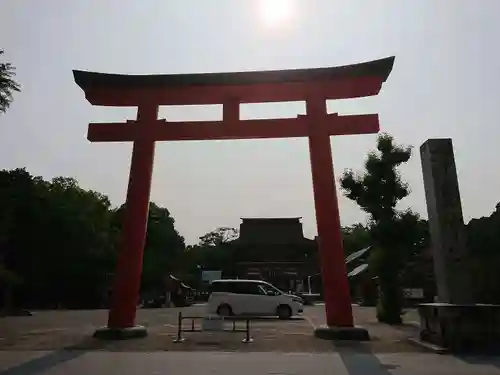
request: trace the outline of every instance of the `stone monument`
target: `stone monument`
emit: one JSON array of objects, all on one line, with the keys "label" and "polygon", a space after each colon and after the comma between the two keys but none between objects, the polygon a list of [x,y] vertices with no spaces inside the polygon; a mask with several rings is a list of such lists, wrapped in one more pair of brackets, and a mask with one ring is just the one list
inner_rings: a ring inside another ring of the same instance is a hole
[{"label": "stone monument", "polygon": [[420,148],[426,199],[432,245],[434,268],[439,302],[462,304],[474,302],[471,280],[468,280],[466,268],[467,250],[461,202],[452,143],[452,139],[429,139]]},{"label": "stone monument", "polygon": [[452,139],[429,139],[421,146],[420,150],[431,239],[435,276],[438,294],[436,302],[419,305],[419,311],[421,322],[421,339],[454,350],[480,350],[493,347],[500,338],[500,306],[480,304],[474,298],[473,280],[467,264],[468,256],[460,196],[452,143]]}]

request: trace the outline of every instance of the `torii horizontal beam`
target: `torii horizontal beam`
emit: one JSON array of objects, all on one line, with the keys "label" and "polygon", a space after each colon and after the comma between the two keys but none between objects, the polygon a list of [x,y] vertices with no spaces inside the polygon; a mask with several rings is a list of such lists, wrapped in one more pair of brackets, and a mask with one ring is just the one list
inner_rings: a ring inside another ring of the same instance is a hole
[{"label": "torii horizontal beam", "polygon": [[143,87],[131,88],[97,87],[90,87],[85,90],[87,100],[94,105],[121,107],[133,107],[144,101],[154,102],[160,105],[215,105],[223,103],[229,97],[237,97],[242,104],[246,103],[285,102],[303,101],[304,96],[317,93],[329,100],[364,97],[377,95],[382,85],[382,78],[376,77],[361,77],[353,79],[340,79],[333,82],[294,82],[277,84],[271,83],[262,83],[246,86],[240,85],[207,87],[202,86],[174,88],[168,87],[155,87],[151,88]]},{"label": "torii horizontal beam", "polygon": [[[88,140],[92,142],[117,142],[141,140],[167,141],[256,139],[305,137],[309,135],[309,120],[306,115],[300,115],[296,118],[217,121],[169,122],[164,120],[142,123],[132,120],[126,122],[104,123],[89,123]],[[379,120],[377,114],[340,116],[336,114],[330,114],[325,117],[321,127],[325,134],[330,136],[341,135],[370,134],[379,132]]]},{"label": "torii horizontal beam", "polygon": [[182,74],[164,75],[128,75],[103,73],[73,70],[75,82],[84,90],[86,99],[93,105],[110,106],[136,106],[140,103],[151,102],[160,105],[207,105],[224,103],[228,97],[237,97],[240,103],[253,103],[299,101],[312,94],[321,96],[328,100],[362,97],[376,95],[392,70],[394,57],[381,59],[357,64],[325,68],[266,71],[254,71],[223,73]]}]

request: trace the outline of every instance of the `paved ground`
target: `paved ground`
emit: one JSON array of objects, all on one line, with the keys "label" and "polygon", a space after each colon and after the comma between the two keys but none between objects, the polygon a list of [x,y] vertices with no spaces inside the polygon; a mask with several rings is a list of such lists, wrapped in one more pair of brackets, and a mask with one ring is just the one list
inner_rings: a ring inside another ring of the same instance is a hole
[{"label": "paved ground", "polygon": [[[358,307],[354,309],[356,323],[365,326],[370,332],[373,340],[369,343],[333,343],[316,339],[312,335],[314,326],[324,324],[323,305],[306,308],[304,319],[281,321],[274,319],[264,319],[254,323],[252,327],[252,335],[255,341],[251,344],[241,344],[242,333],[213,334],[189,334],[185,343],[177,344],[172,343],[176,330],[176,317],[180,309],[139,310],[138,323],[148,326],[149,337],[143,339],[114,342],[104,342],[92,339],[91,335],[98,326],[106,325],[107,311],[62,311],[40,312],[31,317],[12,317],[0,319],[0,375],[75,374],[188,374],[245,375],[274,374],[300,375],[335,374],[363,375],[444,374],[462,375],[500,374],[500,359],[490,358],[462,358],[425,353],[407,342],[406,338],[416,332],[410,324],[394,328],[376,322],[374,309]],[[202,314],[203,306],[181,309],[187,314]],[[416,314],[410,310],[405,316],[407,321],[416,321]]]},{"label": "paved ground", "polygon": [[[105,342],[91,338],[95,329],[106,324],[107,310],[79,311],[49,311],[36,313],[31,317],[10,317],[0,319],[0,350],[60,350],[65,348],[106,351],[207,351],[222,350],[226,351],[281,352],[331,352],[336,350],[331,342],[315,339],[312,334],[314,327],[325,323],[323,306],[307,307],[303,318],[286,321],[280,321],[274,318],[264,319],[251,323],[251,335],[254,340],[253,344],[243,344],[244,333],[184,333],[185,342],[181,344],[173,344],[177,331],[177,316],[180,311],[189,315],[203,315],[204,305],[180,309],[142,309],[138,311],[137,323],[148,327],[148,338],[115,342]],[[415,335],[415,327],[403,325],[397,329],[377,323],[373,308],[354,307],[356,324],[366,327],[372,336],[372,341],[368,343],[351,343],[343,344],[345,348],[356,351],[395,352],[418,352],[422,350],[405,340],[411,334]],[[185,328],[190,327],[192,321],[185,321]],[[244,322],[239,322],[240,327],[244,328]],[[199,322],[195,322],[195,327],[199,327]]]},{"label": "paved ground", "polygon": [[442,375],[489,375],[500,374],[500,361],[488,360],[480,360],[476,358],[461,359],[449,356],[413,353],[385,354],[357,353],[339,351],[335,353],[243,353],[208,352],[153,352],[149,353],[62,351],[54,352],[17,352],[28,358],[33,358],[20,364],[21,359],[8,357],[8,352],[0,352],[0,375],[101,375],[134,375],[138,374],[165,375],[169,374],[192,375],[258,375],[262,374],[285,375],[417,375],[423,374]]}]

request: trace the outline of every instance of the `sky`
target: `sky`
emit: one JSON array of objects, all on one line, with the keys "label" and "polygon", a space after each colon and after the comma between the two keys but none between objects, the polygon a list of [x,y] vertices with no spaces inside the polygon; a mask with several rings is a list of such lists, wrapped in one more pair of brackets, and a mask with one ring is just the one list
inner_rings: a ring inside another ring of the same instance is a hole
[{"label": "sky", "polygon": [[[328,102],[329,111],[342,114],[379,113],[381,130],[392,134],[398,143],[414,146],[414,156],[401,170],[413,193],[400,204],[427,217],[419,152],[420,145],[428,138],[453,138],[465,221],[490,214],[500,199],[500,174],[497,169],[500,158],[500,113],[498,86],[500,79],[500,51],[498,47],[500,1],[494,0],[287,0],[141,0],[44,0],[0,0],[0,47],[5,50],[4,58],[17,66],[17,79],[23,87],[7,113],[0,116],[0,169],[25,167],[33,174],[49,179],[58,176],[75,177],[83,188],[96,190],[108,195],[114,205],[121,205],[125,199],[132,145],[128,143],[89,143],[86,138],[88,122],[122,121],[136,118],[135,108],[92,107],[73,81],[72,69],[131,74],[169,74],[330,67],[396,56],[394,69],[377,97]],[[169,209],[176,221],[176,227],[189,243],[197,243],[198,237],[220,226],[239,227],[240,217],[303,217],[305,236],[312,238],[316,233],[316,227],[307,139],[278,139],[272,140],[176,142],[157,143],[151,200]],[[347,169],[362,170],[366,154],[375,147],[376,135],[356,135],[331,138],[336,179]],[[242,118],[294,117],[305,110],[304,102],[242,105]],[[191,107],[161,107],[159,117],[174,121],[222,119],[222,106]],[[341,219],[343,226],[366,221],[366,214],[339,193]],[[272,18],[269,7],[278,9]]]}]

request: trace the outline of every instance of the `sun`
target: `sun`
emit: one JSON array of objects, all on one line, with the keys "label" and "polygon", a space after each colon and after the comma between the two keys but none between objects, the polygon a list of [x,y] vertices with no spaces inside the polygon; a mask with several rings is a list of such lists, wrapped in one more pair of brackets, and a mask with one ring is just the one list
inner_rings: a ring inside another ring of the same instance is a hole
[{"label": "sun", "polygon": [[261,17],[264,23],[269,26],[278,26],[290,20],[292,16],[293,10],[293,0],[260,0],[260,11]]}]

